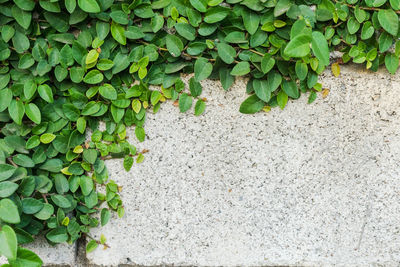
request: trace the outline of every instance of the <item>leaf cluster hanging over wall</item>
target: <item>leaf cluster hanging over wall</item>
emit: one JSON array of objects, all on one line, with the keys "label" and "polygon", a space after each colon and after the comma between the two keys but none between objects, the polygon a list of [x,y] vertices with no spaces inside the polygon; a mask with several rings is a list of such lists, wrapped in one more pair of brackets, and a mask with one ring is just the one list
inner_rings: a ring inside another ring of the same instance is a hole
[{"label": "leaf cluster hanging over wall", "polygon": [[[126,127],[134,126],[137,139],[141,143],[145,138],[144,124],[147,111],[158,112],[161,103],[169,99],[176,101],[182,113],[194,107],[194,115],[201,115],[206,107],[206,99],[201,98],[202,88],[200,81],[207,79],[220,79],[223,89],[228,90],[238,76],[249,75],[246,91],[250,96],[240,105],[240,113],[253,113],[279,106],[282,110],[290,99],[298,99],[302,93],[308,94],[310,103],[314,101],[322,87],[317,78],[330,64],[330,51],[341,51],[343,56],[331,65],[333,75],[338,76],[340,72],[339,64],[349,62],[359,63],[374,71],[383,63],[391,74],[395,73],[399,64],[400,44],[398,40],[400,0],[227,0],[133,0],[125,1],[101,0],[0,0],[0,254],[7,257],[11,266],[39,266],[43,263],[34,253],[18,246],[33,241],[34,236],[44,234],[51,244],[66,242],[71,243],[88,234],[89,228],[107,224],[113,210],[121,217],[125,211],[119,195],[120,189],[108,175],[104,161],[113,157],[124,158],[123,168],[130,170],[134,163],[143,161],[143,154],[126,141]],[[91,251],[99,245],[107,246],[105,236],[88,242],[87,251]],[[187,88],[180,78],[180,73],[194,73]],[[105,131],[99,130],[99,121],[105,121]],[[90,129],[91,137],[88,141],[85,136]],[[159,90],[150,89],[149,85],[156,85]]]}]

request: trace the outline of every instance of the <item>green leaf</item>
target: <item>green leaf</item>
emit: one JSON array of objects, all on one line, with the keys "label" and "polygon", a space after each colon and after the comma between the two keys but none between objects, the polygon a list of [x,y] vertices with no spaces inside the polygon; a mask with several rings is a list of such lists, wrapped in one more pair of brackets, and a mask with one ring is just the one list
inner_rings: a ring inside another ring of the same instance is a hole
[{"label": "green leaf", "polygon": [[160,100],[162,95],[161,94],[159,91],[153,91],[151,95],[151,103],[152,105],[156,105],[159,101]]},{"label": "green leaf", "polygon": [[176,57],[180,56],[181,53],[184,47],[182,42],[181,39],[174,35],[167,35],[166,40],[166,46],[168,50],[168,51],[172,56]]},{"label": "green leaf", "polygon": [[298,76],[299,80],[303,81],[307,76],[308,70],[307,64],[303,62],[299,61],[297,61],[295,67],[296,75]]},{"label": "green leaf", "polygon": [[378,13],[378,20],[383,29],[392,35],[396,36],[398,32],[399,25],[399,21],[398,16],[392,9],[389,9],[385,10],[379,10]]},{"label": "green leaf", "polygon": [[206,58],[199,57],[195,62],[194,67],[194,72],[196,81],[201,81],[207,78],[211,75],[213,67],[211,63],[210,64]]},{"label": "green leaf", "polygon": [[117,98],[117,92],[113,86],[109,84],[104,84],[99,87],[99,92],[101,96],[107,99],[112,100],[116,100]]},{"label": "green leaf", "polygon": [[82,191],[82,194],[85,196],[87,196],[93,191],[94,187],[94,183],[92,179],[92,178],[89,177],[84,175],[80,177],[80,181],[79,184]]},{"label": "green leaf", "polygon": [[140,28],[135,26],[128,26],[126,32],[125,30],[125,34],[126,38],[131,39],[140,39],[144,37],[144,34]]},{"label": "green leaf", "polygon": [[179,106],[180,112],[184,113],[185,112],[191,108],[192,104],[192,97],[185,93],[184,93],[180,95],[179,100]]},{"label": "green leaf", "polygon": [[194,40],[196,36],[196,32],[195,28],[193,28],[190,24],[186,23],[177,23],[176,25],[175,23],[175,28],[180,35],[186,39],[190,41],[192,41]]},{"label": "green leaf", "polygon": [[295,38],[290,41],[284,50],[284,54],[290,57],[303,57],[309,54],[310,50],[310,45],[311,37],[308,35],[297,35]]},{"label": "green leaf", "polygon": [[361,33],[361,39],[364,40],[368,39],[372,37],[375,31],[373,27],[371,22],[368,21],[363,24],[363,25]]},{"label": "green leaf", "polygon": [[114,20],[111,24],[111,33],[113,38],[119,43],[123,45],[126,45],[126,41],[125,30],[122,26],[117,23],[114,22]]},{"label": "green leaf", "polygon": [[229,13],[229,9],[225,7],[219,6],[215,7],[212,7],[207,10],[204,17],[204,21],[207,23],[211,24],[219,22],[225,19]]},{"label": "green leaf", "polygon": [[30,43],[28,37],[24,34],[19,31],[16,31],[16,32],[13,38],[12,37],[12,42],[16,51],[16,52],[21,53],[29,49]]},{"label": "green leaf", "polygon": [[219,76],[222,86],[225,90],[228,90],[233,84],[235,80],[235,77],[230,74],[230,69],[227,67],[221,67],[219,70]]},{"label": "green leaf", "polygon": [[7,223],[16,224],[20,223],[20,218],[17,206],[14,203],[14,202],[7,198],[0,200],[0,220],[1,220]]},{"label": "green leaf", "polygon": [[310,91],[310,94],[308,100],[308,104],[310,104],[315,101],[315,100],[317,97],[317,93],[314,91]]},{"label": "green leaf", "polygon": [[36,92],[37,88],[37,86],[35,82],[31,79],[29,80],[27,80],[24,84],[24,94],[25,98],[30,99],[31,99]]},{"label": "green leaf", "polygon": [[35,6],[35,2],[32,0],[14,0],[14,3],[20,8],[26,11],[31,11],[33,10]]},{"label": "green leaf", "polygon": [[201,95],[202,91],[202,87],[201,84],[192,77],[192,78],[189,79],[189,88],[190,92],[193,97],[197,97]]},{"label": "green leaf", "polygon": [[295,99],[299,98],[300,95],[299,90],[295,82],[293,81],[291,81],[283,80],[282,87],[283,91],[290,97]]},{"label": "green leaf", "polygon": [[48,159],[44,164],[39,167],[40,169],[55,173],[60,172],[63,166],[63,162],[59,159]]},{"label": "green leaf", "polygon": [[205,110],[205,106],[206,108],[205,102],[203,100],[199,99],[196,103],[195,108],[195,113],[193,113],[197,116],[200,116]]},{"label": "green leaf", "polygon": [[13,160],[17,165],[28,168],[32,168],[36,165],[35,164],[32,159],[28,156],[23,154],[18,154],[14,156],[13,155]]},{"label": "green leaf", "polygon": [[102,58],[104,59],[100,59],[97,64],[97,68],[102,71],[108,70],[112,68],[114,66],[114,62],[108,59]]},{"label": "green leaf", "polygon": [[71,121],[77,121],[80,115],[80,110],[72,104],[68,103],[62,105],[62,110],[66,118]]},{"label": "green leaf", "polygon": [[279,0],[276,5],[274,9],[274,16],[277,17],[287,12],[292,5],[293,5],[293,1],[291,0]]},{"label": "green leaf", "polygon": [[8,88],[4,88],[6,89],[0,90],[0,112],[3,112],[8,107],[12,100],[13,94],[12,96],[12,91]]},{"label": "green leaf", "polygon": [[0,164],[0,181],[2,181],[6,180],[11,177],[14,173],[16,169],[14,166],[7,164]]},{"label": "green leaf", "polygon": [[278,93],[277,97],[277,101],[278,105],[281,109],[285,109],[284,108],[286,105],[288,101],[288,95],[282,90]]},{"label": "green leaf", "polygon": [[10,116],[16,124],[21,125],[22,123],[22,119],[24,115],[25,111],[25,108],[23,102],[20,100],[14,100],[14,98],[11,102],[9,107],[8,108],[9,114]]},{"label": "green leaf", "polygon": [[68,235],[66,227],[60,226],[55,229],[52,230],[46,234],[46,238],[50,241],[54,243],[62,243],[67,241],[68,239]]},{"label": "green leaf", "polygon": [[196,9],[201,12],[206,12],[207,10],[207,0],[190,0],[190,4]]},{"label": "green leaf", "polygon": [[10,261],[16,260],[17,256],[17,248],[18,244],[16,235],[14,231],[10,226],[6,225],[5,224],[0,232],[0,255],[3,255]]},{"label": "green leaf", "polygon": [[27,249],[26,249],[19,247],[17,251],[17,259],[15,260],[10,261],[11,266],[16,267],[41,267],[43,263],[41,259],[33,252]]},{"label": "green leaf", "polygon": [[18,66],[21,69],[27,69],[31,67],[35,62],[31,54],[27,53],[22,56],[19,61]]},{"label": "green leaf", "polygon": [[84,11],[90,13],[97,13],[101,11],[100,7],[96,0],[78,0],[78,6]]},{"label": "green leaf", "polygon": [[98,246],[97,242],[94,240],[90,240],[92,241],[89,241],[86,247],[86,253],[89,253],[95,250]]},{"label": "green leaf", "polygon": [[14,5],[11,9],[12,16],[13,16],[19,25],[25,29],[28,29],[31,23],[32,15],[30,12],[25,11]]},{"label": "green leaf", "polygon": [[101,225],[103,226],[107,224],[111,216],[110,210],[106,208],[103,208],[101,211]]},{"label": "green leaf", "polygon": [[39,212],[43,207],[43,202],[33,198],[25,198],[21,200],[22,207],[22,211],[26,214],[33,214]]},{"label": "green leaf", "polygon": [[123,162],[123,166],[126,171],[130,171],[130,170],[132,166],[134,161],[132,157],[128,155],[126,155]]},{"label": "green leaf", "polygon": [[328,44],[323,34],[319,32],[314,31],[312,34],[312,50],[314,54],[318,59],[320,63],[326,66],[330,65],[329,64],[329,58],[330,54]]},{"label": "green leaf", "polygon": [[137,113],[139,113],[141,109],[142,105],[139,99],[134,99],[132,102],[132,109]]},{"label": "green leaf", "polygon": [[265,105],[263,101],[256,96],[258,95],[252,95],[246,99],[240,106],[239,112],[246,114],[253,114],[261,110],[264,106]]},{"label": "green leaf", "polygon": [[55,188],[56,188],[57,193],[62,194],[63,194],[69,191],[69,186],[68,181],[64,175],[60,174],[56,174],[54,177]]},{"label": "green leaf", "polygon": [[251,35],[255,34],[259,26],[260,22],[260,16],[255,12],[245,9],[242,10],[242,15],[245,28]]},{"label": "green leaf", "polygon": [[52,142],[56,137],[57,136],[51,133],[44,133],[46,134],[42,134],[40,137],[40,141],[44,144],[48,144]]},{"label": "green leaf", "polygon": [[4,182],[0,182],[0,198],[5,198],[11,196],[18,188],[18,184],[8,181],[2,181]]},{"label": "green leaf", "polygon": [[97,151],[94,149],[86,149],[88,150],[84,150],[83,155],[83,160],[84,160],[89,163],[92,164],[94,164],[97,158]]},{"label": "green leaf", "polygon": [[77,126],[77,130],[82,134],[84,134],[86,129],[86,119],[83,117],[79,117],[81,118],[78,118],[76,126]]},{"label": "green leaf", "polygon": [[236,56],[236,51],[233,47],[228,44],[224,43],[217,43],[218,54],[223,61],[228,64],[232,64],[233,63]]},{"label": "green leaf", "polygon": [[83,80],[85,83],[90,84],[95,84],[100,83],[103,79],[103,75],[100,71],[96,70],[91,70],[91,71],[87,73]]},{"label": "green leaf", "polygon": [[395,74],[399,65],[399,57],[394,55],[395,54],[387,54],[385,57],[385,65],[387,69],[391,74]]},{"label": "green leaf", "polygon": [[12,77],[8,74],[4,75],[0,75],[0,88],[2,89],[6,87],[9,83],[10,81],[10,77]]},{"label": "green leaf", "polygon": [[347,27],[348,31],[350,34],[354,34],[358,31],[360,27],[360,23],[353,17],[351,17],[347,22]]},{"label": "green leaf", "polygon": [[153,32],[155,33],[157,32],[163,27],[164,23],[164,19],[161,15],[158,15],[154,16],[151,20],[151,27]]},{"label": "green leaf", "polygon": [[65,6],[69,13],[73,13],[76,7],[76,0],[65,0],[65,2],[64,0]]},{"label": "green leaf", "polygon": [[138,142],[143,142],[145,139],[145,131],[143,127],[138,126],[136,127],[135,128],[135,134],[137,138],[140,141]]},{"label": "green leaf", "polygon": [[261,62],[261,70],[262,70],[264,74],[268,73],[273,67],[275,64],[275,59],[269,54],[265,54],[262,59]]},{"label": "green leaf", "polygon": [[230,74],[236,76],[242,76],[248,74],[250,71],[250,65],[247,61],[244,61],[237,63],[232,70]]},{"label": "green leaf", "polygon": [[46,84],[41,84],[43,85],[39,85],[39,87],[37,89],[39,94],[42,99],[49,103],[53,103],[53,93],[51,88]]},{"label": "green leaf", "polygon": [[390,0],[390,4],[393,9],[395,10],[399,10],[400,8],[400,1],[398,0]]},{"label": "green leaf", "polygon": [[43,208],[38,212],[34,214],[35,217],[40,220],[48,220],[54,213],[54,209],[53,205],[46,203],[44,203]]},{"label": "green leaf", "polygon": [[262,80],[256,79],[254,80],[253,81],[253,87],[256,94],[258,98],[264,101],[264,102],[268,102],[270,100],[271,96],[271,92],[268,86],[268,82],[266,80]]},{"label": "green leaf", "polygon": [[99,56],[99,54],[97,50],[93,49],[91,50],[90,50],[86,57],[85,64],[88,65],[92,64],[96,62]]},{"label": "green leaf", "polygon": [[52,194],[51,199],[58,207],[63,208],[70,208],[71,206],[71,204],[67,198],[61,195],[53,195]]},{"label": "green leaf", "polygon": [[41,122],[41,113],[38,107],[33,103],[30,103],[25,105],[25,112],[28,118],[37,124],[40,124]]}]

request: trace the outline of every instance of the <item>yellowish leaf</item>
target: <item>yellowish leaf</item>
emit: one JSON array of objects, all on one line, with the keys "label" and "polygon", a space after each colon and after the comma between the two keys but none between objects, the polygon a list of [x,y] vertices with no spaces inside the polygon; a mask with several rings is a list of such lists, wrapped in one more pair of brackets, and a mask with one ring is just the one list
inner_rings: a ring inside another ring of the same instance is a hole
[{"label": "yellowish leaf", "polygon": [[331,66],[331,70],[334,76],[337,77],[340,75],[340,67],[338,63],[333,63]]},{"label": "yellowish leaf", "polygon": [[323,89],[322,92],[322,96],[324,99],[329,95],[330,91],[329,89]]}]

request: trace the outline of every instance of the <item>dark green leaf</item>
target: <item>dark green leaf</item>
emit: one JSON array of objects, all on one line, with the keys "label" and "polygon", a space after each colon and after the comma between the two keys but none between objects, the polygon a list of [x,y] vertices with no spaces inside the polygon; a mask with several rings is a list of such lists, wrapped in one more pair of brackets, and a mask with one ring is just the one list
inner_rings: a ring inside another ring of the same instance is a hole
[{"label": "dark green leaf", "polygon": [[264,106],[265,105],[263,101],[258,98],[257,95],[252,95],[246,99],[240,106],[239,112],[246,114],[253,114],[261,110]]},{"label": "dark green leaf", "polygon": [[191,108],[192,104],[192,97],[185,93],[184,93],[180,95],[179,100],[179,108],[182,113],[185,112]]}]

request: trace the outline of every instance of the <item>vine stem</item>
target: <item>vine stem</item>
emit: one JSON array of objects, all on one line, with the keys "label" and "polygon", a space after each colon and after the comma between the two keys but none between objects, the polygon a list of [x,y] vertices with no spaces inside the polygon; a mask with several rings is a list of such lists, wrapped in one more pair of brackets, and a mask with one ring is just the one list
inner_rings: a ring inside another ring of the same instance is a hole
[{"label": "vine stem", "polygon": [[103,245],[108,248],[111,248],[107,243],[101,244],[102,243],[91,236],[89,234],[85,233],[84,235],[95,241],[98,245]]},{"label": "vine stem", "polygon": [[11,163],[14,167],[18,167],[17,163],[16,165],[15,163],[11,158],[10,156],[9,158],[6,159],[9,161],[10,165]]},{"label": "vine stem", "polygon": [[[140,152],[135,152],[137,153],[133,155],[133,154],[128,155],[131,157],[137,156],[140,154],[138,153],[144,154],[150,151],[151,150],[145,149],[144,149]],[[109,155],[107,156],[101,157],[102,160],[107,160],[119,158],[120,157],[113,157]]]},{"label": "vine stem", "polygon": [[47,204],[48,204],[47,195],[42,193],[42,197]]},{"label": "vine stem", "polygon": [[[197,59],[200,57],[194,56],[193,56],[185,52],[183,52],[180,54],[190,59]],[[163,51],[168,51],[168,49],[161,47],[157,47],[158,50]],[[151,44],[144,41],[140,40],[139,42],[145,45],[149,45]],[[212,59],[207,58],[208,61],[214,62],[217,60],[212,58],[210,58]],[[240,62],[235,60],[234,63],[238,63]],[[217,50],[216,47],[215,49]]]},{"label": "vine stem", "polygon": [[[93,207],[92,209],[94,209],[98,211],[102,210],[101,209],[97,207]],[[87,207],[85,203],[81,202],[78,203],[82,205],[86,207]]]},{"label": "vine stem", "polygon": [[[343,3],[336,0],[334,0],[335,3],[344,4],[354,9],[358,7],[359,8],[364,10],[375,11],[386,10],[384,9],[373,7],[369,7],[355,6],[347,3]],[[394,9],[395,13],[400,14],[400,10],[395,10]]]}]

